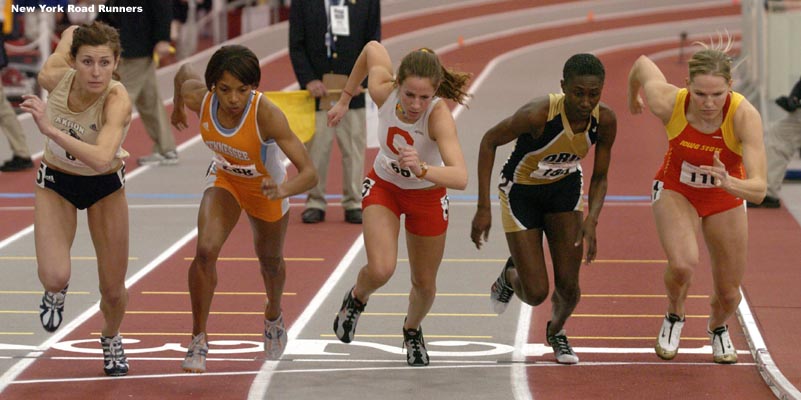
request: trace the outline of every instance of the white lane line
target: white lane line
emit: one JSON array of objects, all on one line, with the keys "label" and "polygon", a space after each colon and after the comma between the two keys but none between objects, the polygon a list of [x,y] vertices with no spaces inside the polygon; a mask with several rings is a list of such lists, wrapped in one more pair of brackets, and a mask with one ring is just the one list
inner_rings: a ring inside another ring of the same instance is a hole
[{"label": "white lane line", "polygon": [[[256,377],[247,398],[252,400],[265,398],[272,375],[282,371],[276,371],[278,361],[266,361]],[[524,51],[513,51],[505,53],[492,59],[470,86],[468,93],[473,94],[495,68],[500,63],[520,54],[531,51],[542,46],[538,45],[523,47]],[[533,400],[528,385],[525,370],[513,369],[512,378],[513,391],[516,400]],[[521,330],[521,321],[526,314],[525,307],[521,307],[521,312],[516,333],[516,345],[520,336],[521,344],[525,344],[527,340],[528,326],[531,311],[529,306],[528,315],[525,324],[525,331]],[[288,340],[295,340],[299,332],[306,326],[307,320],[302,321],[298,320],[290,330]],[[325,286],[331,286],[326,291],[324,298],[340,278],[348,266],[344,266],[343,271],[336,277],[336,281],[332,281],[333,275],[326,282]],[[319,305],[313,307],[310,303],[302,314],[311,316],[316,312]],[[465,107],[461,105],[457,105],[452,112],[455,120]],[[542,43],[551,46],[564,40],[570,41],[570,38],[547,41]],[[441,55],[446,48],[441,48],[434,51]],[[335,275],[343,266],[342,261],[335,271]],[[323,289],[315,297],[315,301],[323,293]],[[448,51],[454,49],[446,45]],[[515,379],[516,375],[520,377],[525,379]],[[515,347],[521,350],[524,346]],[[359,240],[364,240],[361,235]]]},{"label": "white lane line", "polygon": [[[356,241],[324,285],[305,309],[300,318],[294,322],[288,333],[288,341],[295,340],[312,316],[330,293],[344,274],[356,256],[364,248],[363,233]],[[276,361],[266,361],[255,378],[248,395],[248,399],[253,400],[261,400],[265,398],[270,381],[278,362]],[[464,107],[459,105],[452,112],[454,120],[463,112]],[[475,83],[470,88],[471,93],[478,84]]]},{"label": "white lane line", "polygon": [[[363,233],[356,240],[330,276],[314,297],[306,307],[302,313],[289,330],[287,338],[289,342],[296,340],[300,333],[305,327],[323,303],[329,296],[339,281],[348,269],[358,254],[360,253],[364,246]],[[255,400],[262,400],[265,398],[269,384],[279,361],[265,361],[255,377],[248,394],[248,399]]]},{"label": "white lane line", "polygon": [[[561,365],[554,362],[541,362],[507,363],[496,362],[486,363],[478,361],[468,362],[463,365],[456,364],[427,366],[426,371],[458,369],[514,368],[516,364],[520,364],[525,368],[592,368],[614,366],[657,366],[661,368],[682,368],[693,367],[720,368],[716,365],[706,362],[674,362],[666,363],[657,361],[653,362],[583,362],[570,366]],[[212,376],[232,376],[255,375],[256,371],[242,371],[238,372],[208,372],[201,374],[169,374],[131,375],[119,377],[106,377],[51,379],[25,380],[15,381],[16,385],[109,381],[159,379],[207,379]],[[379,363],[395,363],[404,365],[385,367],[371,367],[330,368],[326,367],[302,369],[291,369],[274,371],[273,374],[304,374],[317,373],[324,374],[362,372],[404,372],[416,374],[420,369],[410,368],[403,362],[398,360],[359,360],[366,364]],[[757,364],[751,363],[737,363],[727,367],[733,368],[742,367],[752,368]],[[359,363],[359,361],[348,360],[349,363]],[[311,362],[320,362],[318,359]]]},{"label": "white lane line", "polygon": [[[60,331],[38,346],[41,351],[31,352],[25,357],[29,357],[18,362],[7,370],[0,378],[0,394],[20,374],[28,367],[48,348],[59,341],[96,313],[99,309],[99,302],[86,310],[74,320],[60,329]],[[148,273],[176,251],[188,241],[197,236],[197,231],[195,227],[191,232],[170,247],[141,270],[126,281],[126,287],[129,287]],[[33,232],[34,226],[32,224],[0,242],[0,250]],[[273,61],[286,54],[289,50],[283,49],[277,52],[270,54],[260,59],[260,66]],[[177,146],[177,150],[181,151],[201,141],[202,137],[198,134]],[[132,179],[153,167],[151,166],[140,166],[133,171],[126,174],[126,181]],[[172,98],[162,102],[165,106],[173,104]],[[41,157],[42,152],[34,154],[36,158]],[[131,118],[136,118],[139,113],[134,113]]]},{"label": "white lane line", "polygon": [[[14,365],[0,377],[0,394],[20,374],[35,361],[47,349],[60,341],[85,322],[99,311],[99,301],[86,310],[76,318],[63,327],[55,334],[39,346],[40,351],[34,351],[27,354],[25,359],[21,360]],[[145,276],[182,247],[189,241],[197,236],[197,229],[194,228],[139,271],[126,280],[126,287],[129,287]]]},{"label": "white lane line", "polygon": [[514,399],[519,400],[533,400],[533,396],[528,386],[527,368],[525,363],[526,357],[524,350],[528,340],[533,309],[530,305],[521,302],[515,337],[514,350],[512,358],[515,363],[511,372],[511,382],[513,391]]},{"label": "white lane line", "polygon": [[746,335],[746,338],[753,356],[757,362],[759,367],[759,371],[763,379],[776,396],[781,399],[788,399],[801,400],[801,393],[795,385],[787,379],[775,363],[769,352],[762,336],[755,318],[745,296],[741,287],[740,291],[742,296],[741,302],[738,306],[738,319]]}]

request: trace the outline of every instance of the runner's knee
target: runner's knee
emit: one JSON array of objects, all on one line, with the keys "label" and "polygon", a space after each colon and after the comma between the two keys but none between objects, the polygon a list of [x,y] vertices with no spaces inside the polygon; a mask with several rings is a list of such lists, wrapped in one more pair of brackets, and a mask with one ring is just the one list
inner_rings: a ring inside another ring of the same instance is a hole
[{"label": "runner's knee", "polygon": [[369,266],[365,269],[368,276],[371,281],[376,284],[382,286],[388,282],[394,273],[395,265],[391,264],[383,263],[380,262]]},{"label": "runner's knee", "polygon": [[547,299],[549,291],[548,285],[536,284],[525,284],[521,279],[521,291],[517,292],[520,299],[527,304],[534,306],[540,305],[542,303]]},{"label": "runner's knee", "polygon": [[690,283],[694,274],[694,269],[698,262],[691,262],[686,260],[684,261],[670,261],[666,270],[665,275],[678,284],[684,285]]},{"label": "runner's knee", "polygon": [[412,279],[412,289],[419,295],[426,298],[435,298],[437,290],[435,282],[422,282]]},{"label": "runner's knee", "polygon": [[40,279],[42,283],[45,290],[51,292],[55,293],[60,291],[66,287],[69,282],[69,273],[49,273],[47,274],[40,274]]},{"label": "runner's knee", "polygon": [[571,285],[557,285],[554,291],[553,295],[554,299],[562,302],[568,305],[575,305],[579,302],[581,295],[580,289],[576,283]]},{"label": "runner's knee", "polygon": [[264,257],[259,257],[260,267],[262,274],[269,276],[274,276],[278,275],[283,271],[285,267],[284,260],[282,256],[266,256]]},{"label": "runner's knee", "polygon": [[111,307],[115,307],[121,304],[124,304],[127,299],[127,290],[123,284],[119,285],[112,285],[112,287],[100,287],[100,291],[101,297],[102,302]]},{"label": "runner's knee", "polygon": [[214,266],[219,256],[220,247],[213,246],[209,246],[198,243],[196,251],[195,260],[195,264],[204,269],[204,270],[210,268]]},{"label": "runner's knee", "polygon": [[741,294],[738,287],[734,287],[718,291],[713,301],[713,303],[715,298],[720,304],[723,308],[727,309],[731,309],[736,308],[739,304],[741,300]]}]

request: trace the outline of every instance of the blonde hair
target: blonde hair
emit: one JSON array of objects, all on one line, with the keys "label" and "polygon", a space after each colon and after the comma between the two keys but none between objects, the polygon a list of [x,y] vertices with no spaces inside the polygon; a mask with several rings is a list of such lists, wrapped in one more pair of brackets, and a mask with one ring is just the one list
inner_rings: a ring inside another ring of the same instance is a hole
[{"label": "blonde hair", "polygon": [[692,44],[703,47],[688,60],[689,78],[691,82],[696,75],[714,75],[723,77],[727,82],[731,82],[732,78],[732,71],[737,65],[733,66],[733,58],[727,53],[733,48],[733,36],[726,30],[724,38],[724,33],[718,32],[717,40],[711,37],[708,43],[697,41]]}]

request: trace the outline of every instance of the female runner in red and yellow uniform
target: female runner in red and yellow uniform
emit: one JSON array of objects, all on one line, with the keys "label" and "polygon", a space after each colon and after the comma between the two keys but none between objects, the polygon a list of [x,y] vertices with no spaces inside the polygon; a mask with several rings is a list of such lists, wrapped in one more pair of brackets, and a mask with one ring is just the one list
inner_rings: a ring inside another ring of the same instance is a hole
[{"label": "female runner in red and yellow uniform", "polygon": [[685,314],[685,302],[694,270],[699,262],[697,236],[699,224],[710,254],[714,285],[708,329],[713,351],[713,360],[718,363],[736,363],[737,354],[729,335],[726,322],[736,310],[741,299],[740,286],[746,266],[747,222],[743,200],[760,203],[766,192],[766,162],[760,113],[740,94],[732,91],[731,59],[726,53],[727,49],[705,47],[689,59],[689,76],[686,89],[681,89],[669,83],[656,65],[643,55],[635,63],[629,75],[629,108],[635,115],[643,111],[644,103],[639,94],[641,88],[651,112],[665,124],[669,142],[668,152],[655,178],[652,194],[653,211],[660,240],[668,259],[664,279],[669,301],[667,312],[655,347],[657,355],[665,360],[676,356]]}]

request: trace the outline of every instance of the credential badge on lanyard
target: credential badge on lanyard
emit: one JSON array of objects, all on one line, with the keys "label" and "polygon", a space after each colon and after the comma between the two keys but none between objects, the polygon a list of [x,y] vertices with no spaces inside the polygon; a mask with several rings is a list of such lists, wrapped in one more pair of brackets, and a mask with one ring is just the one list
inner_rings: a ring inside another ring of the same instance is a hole
[{"label": "credential badge on lanyard", "polygon": [[331,5],[330,10],[330,17],[331,31],[334,35],[341,36],[350,36],[349,23],[349,16],[348,7],[344,5]]}]

